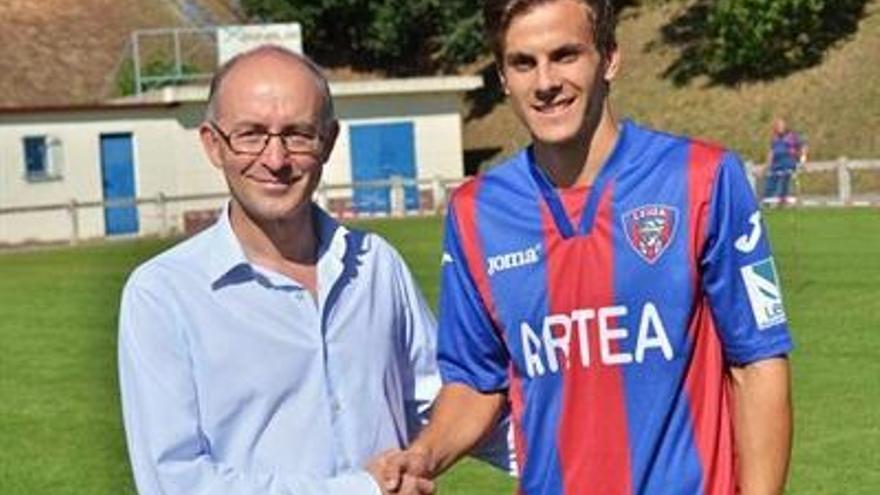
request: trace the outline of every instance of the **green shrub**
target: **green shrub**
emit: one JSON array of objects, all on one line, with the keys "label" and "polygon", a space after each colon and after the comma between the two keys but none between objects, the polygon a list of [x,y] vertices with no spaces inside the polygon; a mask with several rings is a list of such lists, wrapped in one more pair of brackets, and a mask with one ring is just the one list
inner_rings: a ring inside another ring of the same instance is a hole
[{"label": "green shrub", "polygon": [[820,62],[827,49],[836,42],[854,32],[864,11],[866,0],[698,0],[682,15],[665,28],[664,34],[674,42],[682,42],[686,47],[681,58],[669,71],[679,81],[699,74],[705,74],[717,81],[731,82],[750,79],[764,79],[782,75]]},{"label": "green shrub", "polygon": [[242,0],[241,5],[249,15],[258,19],[273,22],[299,22],[303,26],[305,51],[325,65],[352,65],[360,67],[384,69],[392,73],[423,73],[472,61],[485,51],[480,13],[481,3],[473,0],[330,0]]}]

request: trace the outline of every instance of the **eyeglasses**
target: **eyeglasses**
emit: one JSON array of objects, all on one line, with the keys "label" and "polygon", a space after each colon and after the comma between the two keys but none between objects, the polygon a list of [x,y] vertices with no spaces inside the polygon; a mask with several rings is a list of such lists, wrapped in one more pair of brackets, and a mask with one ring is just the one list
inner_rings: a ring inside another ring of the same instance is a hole
[{"label": "eyeglasses", "polygon": [[209,121],[210,125],[223,139],[232,151],[238,154],[258,156],[266,149],[271,138],[275,137],[279,138],[287,154],[317,154],[320,149],[321,135],[310,130],[300,129],[292,129],[277,133],[269,132],[263,129],[250,129],[225,133],[215,121]]}]

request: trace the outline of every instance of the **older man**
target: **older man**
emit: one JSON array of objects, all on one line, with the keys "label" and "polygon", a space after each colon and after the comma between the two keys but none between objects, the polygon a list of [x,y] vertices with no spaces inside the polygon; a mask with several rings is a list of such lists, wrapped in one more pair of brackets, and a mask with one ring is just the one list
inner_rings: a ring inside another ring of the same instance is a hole
[{"label": "older man", "polygon": [[[119,364],[125,426],[135,480],[141,494],[287,494],[306,495],[386,493],[376,482],[379,463],[370,460],[381,451],[404,446],[420,425],[420,417],[440,386],[436,371],[434,320],[401,257],[382,238],[342,227],[310,201],[339,131],[326,80],[308,58],[268,45],[235,57],[220,69],[212,82],[206,119],[198,131],[209,159],[225,176],[232,198],[213,227],[146,262],[131,275],[122,297],[119,337]],[[407,478],[408,490],[431,492],[433,483]]]}]

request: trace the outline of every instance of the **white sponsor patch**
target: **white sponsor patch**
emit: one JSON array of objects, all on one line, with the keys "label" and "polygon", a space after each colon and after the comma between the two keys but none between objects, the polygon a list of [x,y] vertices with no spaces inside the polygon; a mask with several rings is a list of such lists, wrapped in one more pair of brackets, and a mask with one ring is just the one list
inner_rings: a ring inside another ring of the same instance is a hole
[{"label": "white sponsor patch", "polygon": [[454,261],[453,257],[447,252],[443,252],[441,260],[441,266],[446,264],[449,263],[453,263]]},{"label": "white sponsor patch", "polygon": [[787,321],[783,306],[781,292],[773,257],[742,267],[741,272],[748,295],[752,311],[759,329],[763,330]]},{"label": "white sponsor patch", "polygon": [[548,373],[554,374],[575,366],[586,368],[600,364],[604,366],[640,365],[647,360],[656,359],[673,360],[675,354],[664,323],[654,302],[646,302],[639,312],[633,312],[628,306],[620,305],[576,309],[569,313],[548,314],[535,326],[524,320],[520,325],[521,340],[527,375],[533,378],[542,376]]}]

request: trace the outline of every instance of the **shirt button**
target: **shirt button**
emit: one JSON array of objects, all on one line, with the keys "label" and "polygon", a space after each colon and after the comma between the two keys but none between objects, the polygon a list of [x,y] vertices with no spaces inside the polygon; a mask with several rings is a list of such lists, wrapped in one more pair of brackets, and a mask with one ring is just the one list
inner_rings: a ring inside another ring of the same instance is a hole
[{"label": "shirt button", "polygon": [[334,400],[331,405],[332,406],[332,410],[337,413],[341,411],[342,408],[340,403],[339,402]]}]

